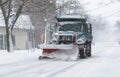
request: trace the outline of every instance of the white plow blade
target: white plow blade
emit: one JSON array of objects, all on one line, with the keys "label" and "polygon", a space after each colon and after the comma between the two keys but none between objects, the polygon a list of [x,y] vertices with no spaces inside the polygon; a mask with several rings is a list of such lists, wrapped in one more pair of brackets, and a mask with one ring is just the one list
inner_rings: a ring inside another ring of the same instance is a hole
[{"label": "white plow blade", "polygon": [[78,52],[79,50],[77,45],[54,45],[56,46],[52,45],[54,46],[49,45],[45,45],[47,46],[42,48],[56,49],[60,49],[58,51],[50,53],[51,54],[43,54],[43,56],[46,56],[52,58],[64,60],[76,60],[78,55]]}]

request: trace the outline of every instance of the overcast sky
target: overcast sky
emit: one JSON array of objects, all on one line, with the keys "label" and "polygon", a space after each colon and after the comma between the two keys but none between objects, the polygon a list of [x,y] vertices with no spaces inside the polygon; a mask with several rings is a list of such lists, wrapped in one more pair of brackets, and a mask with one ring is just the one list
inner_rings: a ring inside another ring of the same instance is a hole
[{"label": "overcast sky", "polygon": [[83,6],[87,13],[93,16],[102,16],[104,18],[109,20],[110,21],[115,21],[119,19],[120,21],[120,0],[79,0],[82,6]]},{"label": "overcast sky", "polygon": [[87,13],[93,16],[96,16],[95,19],[100,16],[103,16],[101,17],[107,21],[104,21],[108,24],[104,26],[106,26],[104,31],[101,32],[100,30],[100,34],[96,37],[99,37],[98,41],[99,40],[100,40],[104,41],[102,40],[107,41],[113,41],[119,39],[120,37],[117,37],[119,36],[115,33],[119,33],[115,31],[117,30],[115,23],[117,23],[115,22],[119,20],[120,22],[120,0],[79,0],[82,6],[83,6]]},{"label": "overcast sky", "polygon": [[[79,0],[82,5],[83,5],[85,10],[89,13],[93,15],[102,15],[103,16],[110,15],[115,12],[117,12],[113,15],[119,14],[117,13],[119,9],[120,10],[120,2],[117,1],[119,0]],[[120,11],[118,12],[120,13]]]}]

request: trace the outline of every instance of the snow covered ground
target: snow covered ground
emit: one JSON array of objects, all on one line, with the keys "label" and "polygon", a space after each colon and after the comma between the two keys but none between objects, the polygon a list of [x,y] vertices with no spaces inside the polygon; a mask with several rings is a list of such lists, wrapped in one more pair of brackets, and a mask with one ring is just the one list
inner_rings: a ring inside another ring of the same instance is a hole
[{"label": "snow covered ground", "polygon": [[35,50],[35,52],[31,52],[26,50],[21,51],[17,51],[10,53],[8,53],[4,51],[0,50],[0,77],[119,77],[120,75],[120,71],[119,67],[120,63],[120,45],[117,43],[119,42],[97,42],[92,48],[92,52],[93,56],[89,58],[83,59],[77,60],[79,61],[72,61],[56,60],[52,59],[46,60],[39,60],[38,58],[41,54],[41,50]]},{"label": "snow covered ground", "polygon": [[[81,59],[77,61],[68,61],[51,59],[43,60],[39,60],[38,58],[41,54],[42,50],[38,49],[33,52],[26,50],[19,50],[9,53],[8,53],[4,50],[0,50],[0,77],[120,77],[120,68],[119,70],[120,62],[120,45],[116,39],[120,38],[120,37],[116,35],[114,23],[109,23],[113,20],[107,22],[110,24],[107,24],[106,27],[105,31],[102,31],[101,35],[98,36],[100,41],[102,42],[95,42],[95,45],[92,46],[92,57],[84,59]],[[101,0],[107,2],[104,4],[96,1],[101,1],[99,0],[79,0],[86,3],[86,10],[90,10],[94,12],[90,13],[94,15],[96,14],[99,15],[103,15],[110,14],[111,16],[111,11],[116,12],[116,8],[117,10],[119,5],[120,7],[120,3],[114,3],[119,0]],[[113,14],[111,17],[107,16],[108,20],[116,18],[116,14],[118,17],[120,13],[116,13],[114,17]],[[96,11],[96,8],[100,8],[98,9]],[[107,4],[109,5],[106,6],[106,3]],[[95,6],[99,5],[98,6],[98,7]],[[105,12],[108,11],[108,13]],[[109,2],[111,1],[111,3]],[[104,6],[105,5],[105,8]],[[103,14],[104,13],[106,14]]]},{"label": "snow covered ground", "polygon": [[98,35],[100,42],[96,41],[98,42],[95,41],[95,45],[92,46],[92,57],[84,59],[81,59],[77,61],[68,61],[51,59],[43,60],[39,60],[38,58],[41,54],[42,51],[39,49],[37,49],[33,52],[26,50],[19,50],[9,53],[8,53],[4,50],[0,50],[0,77],[120,77],[120,71],[119,67],[120,63],[120,45],[116,39],[120,37],[115,34],[116,32],[114,23],[110,23],[105,26],[107,27],[104,32],[103,30],[101,33],[101,35]]}]

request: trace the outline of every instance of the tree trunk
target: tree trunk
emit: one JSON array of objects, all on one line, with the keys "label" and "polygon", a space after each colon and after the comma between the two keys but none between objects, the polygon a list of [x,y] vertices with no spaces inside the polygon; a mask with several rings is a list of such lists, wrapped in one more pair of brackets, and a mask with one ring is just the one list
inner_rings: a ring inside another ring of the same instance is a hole
[{"label": "tree trunk", "polygon": [[12,52],[13,50],[13,44],[12,35],[12,31],[9,31],[9,51]]},{"label": "tree trunk", "polygon": [[9,37],[9,33],[8,24],[8,20],[6,18],[5,22],[6,28],[5,26],[6,30],[6,47],[8,52],[10,52],[10,49],[9,44],[10,46]]},{"label": "tree trunk", "polygon": [[8,52],[10,52],[10,49],[9,44],[10,46],[9,37],[9,32],[10,31],[6,30],[6,47]]},{"label": "tree trunk", "polygon": [[12,32],[10,31],[6,31],[6,39],[7,43],[6,41],[7,46],[6,44],[7,50],[8,52],[12,52],[13,51],[13,47],[12,36]]}]

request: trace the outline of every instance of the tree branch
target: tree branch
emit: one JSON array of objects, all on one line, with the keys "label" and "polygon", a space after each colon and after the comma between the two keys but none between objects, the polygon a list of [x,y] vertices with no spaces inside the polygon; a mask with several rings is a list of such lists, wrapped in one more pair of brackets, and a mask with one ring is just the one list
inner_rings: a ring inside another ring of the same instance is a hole
[{"label": "tree branch", "polygon": [[[9,24],[6,22],[8,22],[7,15],[6,17],[6,12],[4,6],[2,5],[1,7],[0,5],[2,12],[5,22],[5,24]],[[2,0],[0,0],[0,3],[3,3]]]},{"label": "tree branch", "polygon": [[3,0],[0,0],[0,5],[1,6],[2,6],[8,2],[10,0],[8,0],[4,2],[5,3],[1,2]]},{"label": "tree branch", "polygon": [[7,19],[9,19],[11,10],[11,6],[12,0],[9,0],[8,8],[8,12]]},{"label": "tree branch", "polygon": [[22,0],[22,3],[19,7],[16,14],[11,23],[12,23],[9,28],[11,30],[12,30],[16,22],[22,11],[23,5],[24,7],[25,0]]}]

